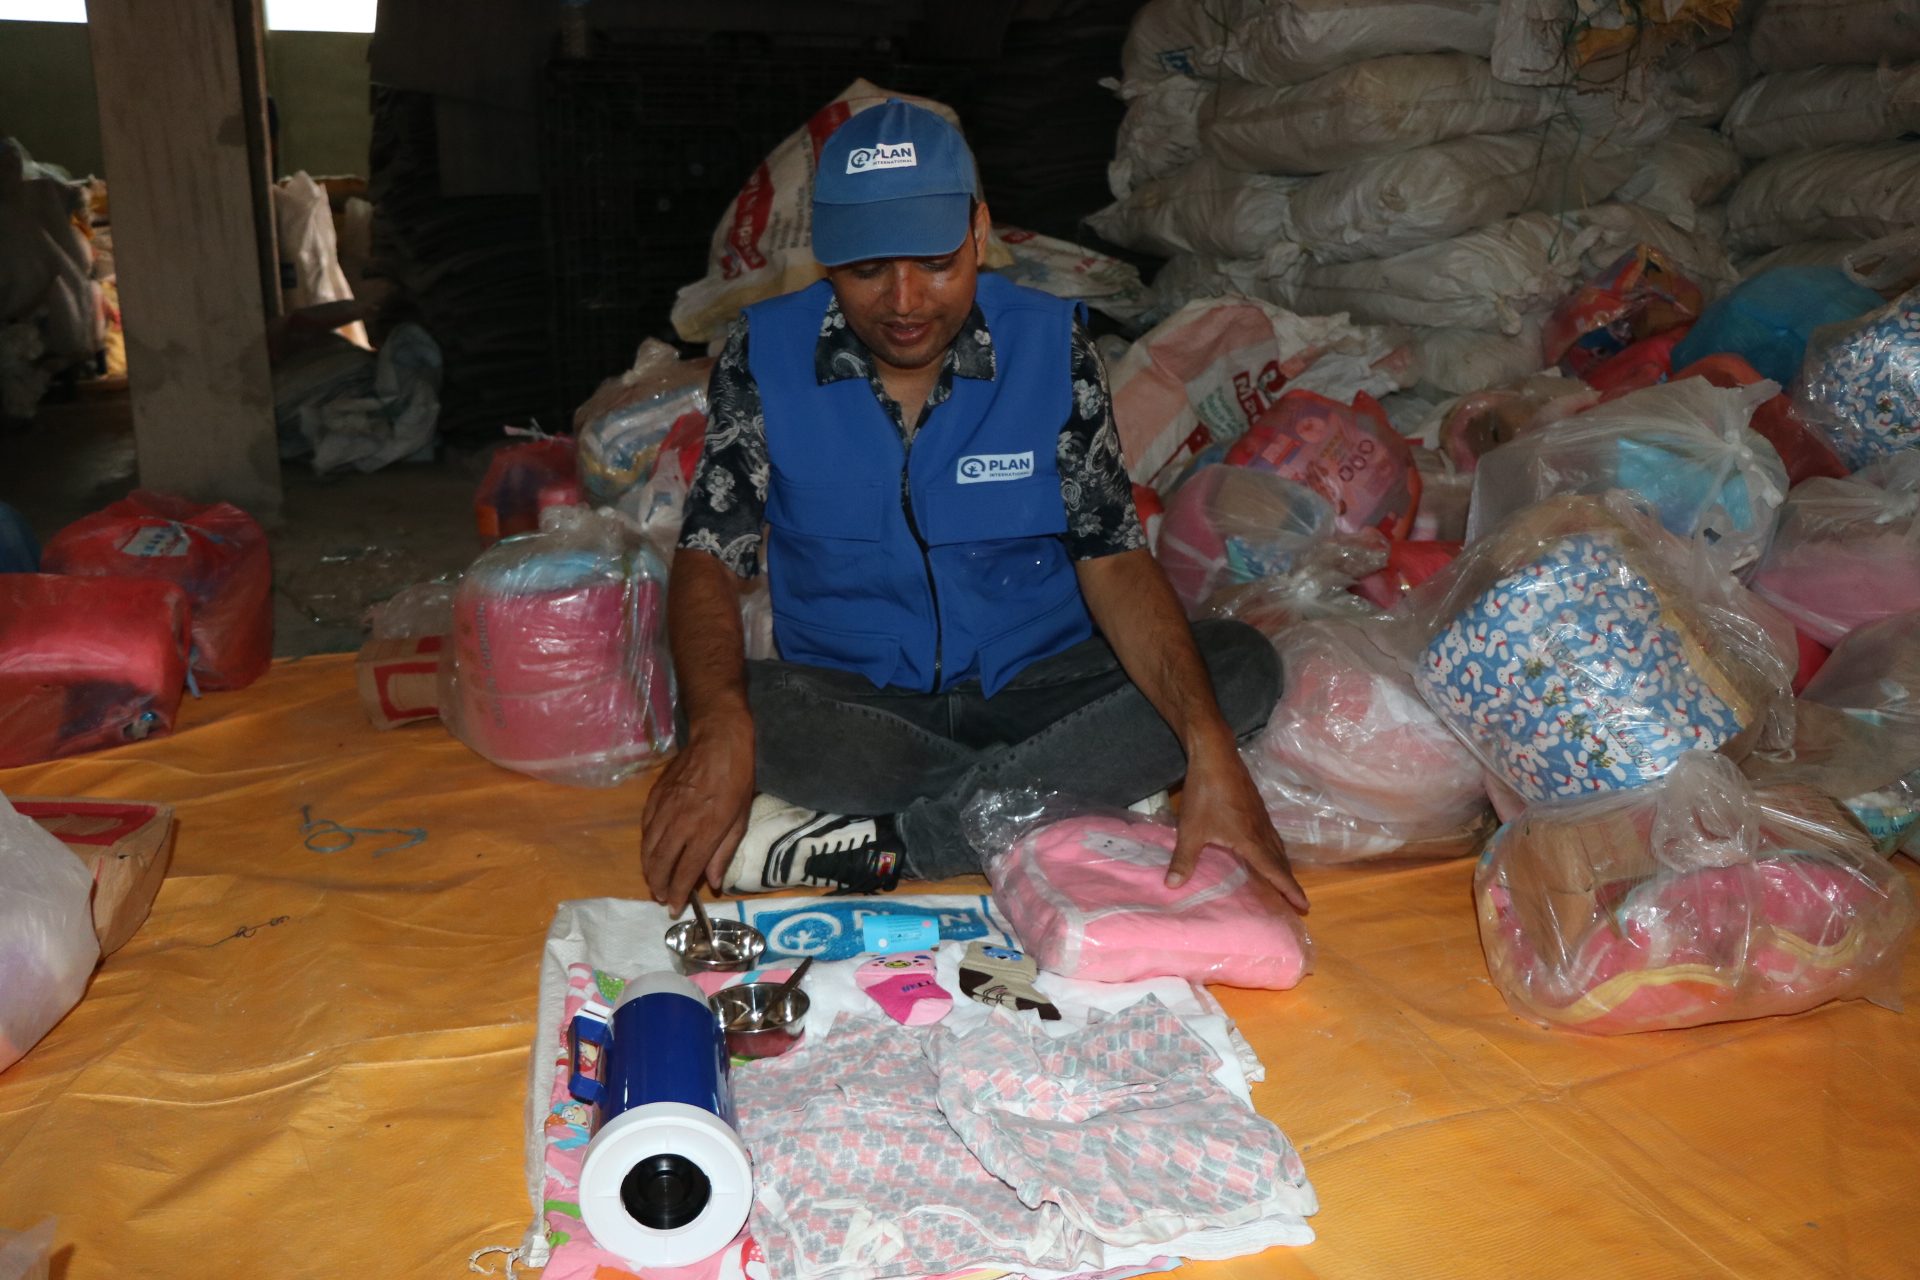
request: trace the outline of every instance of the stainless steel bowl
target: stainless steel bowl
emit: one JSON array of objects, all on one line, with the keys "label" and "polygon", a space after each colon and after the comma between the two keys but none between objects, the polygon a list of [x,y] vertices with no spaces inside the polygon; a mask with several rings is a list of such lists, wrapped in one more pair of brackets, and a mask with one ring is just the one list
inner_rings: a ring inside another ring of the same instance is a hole
[{"label": "stainless steel bowl", "polygon": [[713,945],[709,948],[705,933],[694,920],[671,925],[665,936],[665,944],[671,955],[674,966],[680,973],[713,972],[729,973],[744,972],[754,967],[766,950],[766,940],[759,931],[740,921],[717,919],[712,921]]},{"label": "stainless steel bowl", "polygon": [[724,988],[711,995],[710,1002],[725,1033],[729,1053],[736,1057],[765,1058],[782,1055],[801,1041],[810,1002],[805,992],[797,989],[789,993],[775,1006],[781,984],[776,982],[756,982]]}]

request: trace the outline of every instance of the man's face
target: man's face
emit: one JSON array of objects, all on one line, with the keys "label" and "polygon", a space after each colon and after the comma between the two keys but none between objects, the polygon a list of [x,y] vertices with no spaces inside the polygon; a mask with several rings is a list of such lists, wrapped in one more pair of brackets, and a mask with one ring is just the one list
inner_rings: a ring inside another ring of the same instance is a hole
[{"label": "man's face", "polygon": [[917,371],[941,359],[957,335],[974,303],[979,264],[983,257],[990,223],[987,207],[978,204],[968,236],[953,253],[939,257],[867,260],[828,269],[828,277],[849,326],[882,364],[898,371]]}]

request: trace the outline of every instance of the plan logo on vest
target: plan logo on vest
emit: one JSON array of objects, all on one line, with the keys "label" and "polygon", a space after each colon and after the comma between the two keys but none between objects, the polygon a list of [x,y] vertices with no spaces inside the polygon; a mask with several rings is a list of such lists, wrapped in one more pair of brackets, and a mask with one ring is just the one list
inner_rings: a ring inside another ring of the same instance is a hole
[{"label": "plan logo on vest", "polygon": [[917,162],[914,145],[911,141],[893,144],[879,143],[870,148],[855,148],[848,154],[846,174],[854,174],[894,168],[917,167]]},{"label": "plan logo on vest", "polygon": [[960,484],[1022,480],[1034,475],[1034,455],[1032,451],[1013,454],[988,454],[963,456],[957,461],[956,480]]}]

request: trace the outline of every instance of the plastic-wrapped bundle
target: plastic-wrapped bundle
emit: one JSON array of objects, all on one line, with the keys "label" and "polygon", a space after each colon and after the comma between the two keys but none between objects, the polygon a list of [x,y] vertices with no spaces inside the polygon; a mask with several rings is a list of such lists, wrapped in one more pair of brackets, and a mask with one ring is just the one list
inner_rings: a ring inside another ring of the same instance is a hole
[{"label": "plastic-wrapped bundle", "polygon": [[497,764],[544,779],[583,786],[611,786],[651,763],[672,747],[674,694],[665,641],[666,574],[649,552],[634,545],[617,519],[574,507],[546,512],[541,533],[505,540],[481,555],[463,576],[454,599],[453,635],[442,670],[441,718],[461,741]]},{"label": "plastic-wrapped bundle", "polygon": [[1368,627],[1349,620],[1301,622],[1274,637],[1284,672],[1282,696],[1263,732],[1241,752],[1292,858],[1308,863],[1346,862],[1382,856],[1452,856],[1471,851],[1472,842],[1487,830],[1489,816],[1479,762],[1422,702],[1406,672],[1370,639]]},{"label": "plastic-wrapped bundle", "polygon": [[1810,335],[1818,327],[1854,318],[1879,305],[1880,298],[1841,272],[1830,268],[1783,267],[1752,277],[1708,307],[1672,355],[1676,369],[1720,352],[1739,355],[1766,377],[1783,386],[1792,384],[1800,372]]},{"label": "plastic-wrapped bundle", "polygon": [[64,528],[46,544],[42,565],[48,573],[154,579],[177,584],[191,603],[192,675],[205,689],[239,689],[263,675],[273,659],[272,567],[267,537],[257,520],[228,503],[205,504],[138,489],[128,497]]},{"label": "plastic-wrapped bundle", "polygon": [[1432,708],[1474,750],[1495,780],[1532,802],[1644,785],[1664,775],[1687,749],[1719,749],[1737,758],[1748,751],[1788,697],[1790,640],[1774,635],[1739,586],[1713,563],[1703,547],[1676,539],[1625,493],[1557,498],[1526,509],[1466,549],[1452,567],[1414,592],[1402,612],[1409,615],[1402,647],[1414,652],[1415,683]]},{"label": "plastic-wrapped bundle", "polygon": [[[1816,476],[1845,477],[1849,472],[1829,445],[1800,418],[1788,396],[1784,392],[1764,401],[1756,408],[1748,426],[1774,447],[1785,467],[1788,479],[1795,484]],[[1672,378],[1676,381],[1694,377],[1703,378],[1714,386],[1727,388],[1751,386],[1765,381],[1756,370],[1740,356],[1729,353],[1717,353],[1673,371]]]},{"label": "plastic-wrapped bundle", "polygon": [[[1907,764],[1920,749],[1920,611],[1894,615],[1856,630],[1843,640],[1802,692],[1803,701],[1834,707],[1874,730],[1873,745],[1883,771],[1891,759],[1896,771]],[[1898,840],[1907,852],[1920,858],[1920,772],[1909,771],[1896,783],[1881,788],[1883,796],[1854,794],[1847,803],[1872,834],[1888,843]]]},{"label": "plastic-wrapped bundle", "polygon": [[1162,521],[1156,555],[1177,595],[1191,612],[1219,587],[1288,572],[1311,545],[1335,531],[1336,517],[1331,504],[1307,487],[1267,472],[1215,464],[1201,469],[1172,495]]},{"label": "plastic-wrapped bundle", "polygon": [[496,448],[475,494],[475,525],[483,544],[491,544],[502,538],[533,532],[540,527],[540,491],[552,484],[573,483],[576,465],[574,441],[567,437],[542,437]]},{"label": "plastic-wrapped bundle", "polygon": [[1749,578],[1753,591],[1792,619],[1797,628],[1830,647],[1858,628],[1894,614],[1920,609],[1920,452],[1910,451],[1869,467],[1845,480],[1818,477],[1793,488],[1783,508],[1772,546]]},{"label": "plastic-wrapped bundle", "polygon": [[575,413],[574,427],[580,477],[587,496],[595,505],[611,505],[648,476],[665,440],[685,423],[697,422],[703,431],[707,410],[706,390],[713,360],[680,360],[673,347],[652,338],[643,343],[632,368],[618,377],[605,381]]},{"label": "plastic-wrapped bundle", "polygon": [[1406,537],[1420,498],[1420,479],[1406,441],[1395,431],[1377,402],[1362,392],[1349,405],[1309,391],[1289,391],[1253,423],[1246,434],[1226,451],[1226,463],[1267,471],[1308,486],[1334,505],[1336,527],[1348,534],[1376,528],[1390,537]]},{"label": "plastic-wrapped bundle", "polygon": [[1331,618],[1359,619],[1378,616],[1378,605],[1349,589],[1389,567],[1393,548],[1404,544],[1392,544],[1375,530],[1356,536],[1331,536],[1306,548],[1287,571],[1220,587],[1207,596],[1194,611],[1196,616],[1227,617],[1251,625],[1275,642],[1283,630],[1299,622]]},{"label": "plastic-wrapped bundle", "polygon": [[1191,877],[1176,889],[1164,882],[1178,836],[1172,825],[1028,790],[986,792],[969,802],[961,818],[968,841],[984,856],[995,902],[1030,956],[1045,970],[1088,981],[1125,982],[1164,976],[1247,988],[1286,989],[1296,985],[1311,968],[1311,945],[1298,915],[1230,851],[1209,844],[1201,852]]},{"label": "plastic-wrapped bundle", "polygon": [[1699,284],[1705,298],[1717,298],[1740,280],[1724,245],[1726,224],[1725,205],[1715,205],[1697,210],[1691,228],[1683,228],[1665,216],[1634,204],[1612,199],[1568,214],[1566,223],[1580,228],[1591,237],[1581,249],[1583,269],[1589,274],[1601,272],[1625,253],[1642,244],[1656,248],[1682,273]]},{"label": "plastic-wrapped bundle", "polygon": [[1764,786],[1798,785],[1839,800],[1881,852],[1891,854],[1912,831],[1920,813],[1920,726],[1864,709],[1857,712],[1803,697],[1795,704],[1793,740],[1786,751],[1757,750],[1741,764],[1748,777]]},{"label": "plastic-wrapped bundle", "polygon": [[1768,76],[1750,86],[1731,107],[1721,128],[1743,157],[1762,158],[1794,151],[1891,141],[1920,128],[1920,64],[1896,70],[1885,66],[1826,66]]},{"label": "plastic-wrapped bundle", "polygon": [[1869,315],[1816,333],[1810,341],[1795,398],[1802,419],[1825,437],[1844,462],[1856,469],[1920,445],[1920,287]]},{"label": "plastic-wrapped bundle", "polygon": [[1553,93],[1495,81],[1486,59],[1458,53],[1431,53],[1382,57],[1341,67],[1300,85],[1281,87],[1226,82],[1215,91],[1201,128],[1202,145],[1229,166],[1251,172],[1314,174],[1464,135],[1505,133],[1546,123],[1557,109]]},{"label": "plastic-wrapped bundle", "polygon": [[1543,354],[1546,360],[1577,376],[1585,376],[1591,368],[1635,343],[1694,321],[1704,307],[1701,287],[1679,271],[1657,249],[1639,244],[1558,304],[1543,328]]},{"label": "plastic-wrapped bundle", "polygon": [[1882,237],[1912,226],[1920,200],[1920,142],[1894,142],[1791,153],[1762,162],[1742,179],[1728,203],[1728,244],[1738,250],[1758,250],[1807,240]]},{"label": "plastic-wrapped bundle", "polygon": [[123,744],[170,732],[183,694],[187,670],[189,606],[185,593],[174,583],[138,579],[27,574],[0,575],[0,769]]},{"label": "plastic-wrapped bundle", "polygon": [[101,954],[91,911],[92,877],[86,865],[54,836],[13,808],[4,795],[0,795],[0,1072],[20,1058],[77,1003]]},{"label": "plastic-wrapped bundle", "polygon": [[1600,394],[1581,381],[1553,372],[1535,375],[1508,386],[1495,387],[1462,398],[1448,412],[1442,424],[1440,442],[1452,462],[1464,472],[1474,472],[1483,456],[1529,433],[1572,416],[1594,405]]},{"label": "plastic-wrapped bundle", "polygon": [[1662,783],[1642,790],[1533,807],[1494,837],[1475,874],[1481,940],[1493,980],[1516,1013],[1549,1026],[1598,1034],[1644,1031],[1799,1012],[1834,1000],[1863,997],[1897,1006],[1900,961],[1914,922],[1913,896],[1904,878],[1879,855],[1831,800],[1797,788],[1753,788],[1726,759],[1697,751],[1684,757]]},{"label": "plastic-wrapped bundle", "polygon": [[1476,540],[1519,511],[1556,494],[1595,494],[1614,489],[1630,490],[1650,503],[1667,531],[1685,538],[1705,537],[1717,563],[1734,570],[1756,561],[1766,548],[1776,513],[1790,487],[1785,469],[1771,445],[1747,427],[1756,407],[1777,394],[1777,386],[1764,382],[1747,387],[1719,388],[1698,377],[1641,389],[1589,409],[1547,430],[1530,433],[1479,458],[1466,538]]}]

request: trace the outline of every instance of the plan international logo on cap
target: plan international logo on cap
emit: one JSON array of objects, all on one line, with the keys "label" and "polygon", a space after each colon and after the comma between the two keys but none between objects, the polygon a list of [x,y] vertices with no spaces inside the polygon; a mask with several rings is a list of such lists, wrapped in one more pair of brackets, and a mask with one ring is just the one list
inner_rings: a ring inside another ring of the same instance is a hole
[{"label": "plan international logo on cap", "polygon": [[1034,473],[1034,456],[1032,451],[1013,454],[968,455],[959,459],[956,470],[956,481],[961,484],[1018,480],[1030,478]]},{"label": "plan international logo on cap", "polygon": [[846,168],[846,174],[853,174],[888,169],[916,167],[917,163],[914,144],[910,142],[895,143],[878,143],[870,148],[857,148],[849,152]]}]

